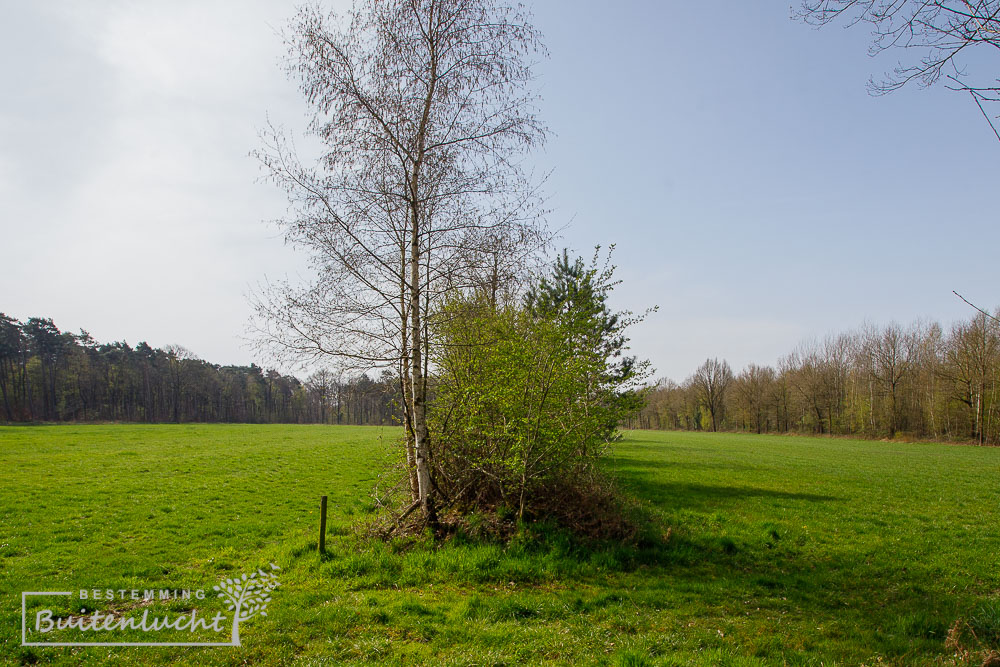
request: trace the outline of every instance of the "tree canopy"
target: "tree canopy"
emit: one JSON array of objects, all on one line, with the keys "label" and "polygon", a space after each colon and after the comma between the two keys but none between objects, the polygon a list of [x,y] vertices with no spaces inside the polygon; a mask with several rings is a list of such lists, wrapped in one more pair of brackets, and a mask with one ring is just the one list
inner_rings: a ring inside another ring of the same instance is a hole
[{"label": "tree canopy", "polygon": [[985,107],[1000,101],[1000,62],[996,59],[1000,45],[1000,0],[803,0],[797,16],[807,23],[821,26],[841,21],[848,25],[868,24],[872,30],[871,54],[894,50],[916,56],[906,61],[902,61],[882,79],[871,78],[868,89],[874,94],[886,94],[912,83],[926,87],[944,79],[948,88],[968,93],[977,105],[1000,141],[1000,132]]}]

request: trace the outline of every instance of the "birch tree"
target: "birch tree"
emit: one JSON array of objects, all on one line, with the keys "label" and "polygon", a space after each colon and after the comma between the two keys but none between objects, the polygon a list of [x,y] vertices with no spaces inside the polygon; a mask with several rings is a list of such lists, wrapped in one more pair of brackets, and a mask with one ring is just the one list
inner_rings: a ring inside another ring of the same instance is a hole
[{"label": "birch tree", "polygon": [[508,266],[542,243],[544,232],[534,181],[518,164],[523,153],[544,141],[545,130],[537,119],[532,90],[532,59],[544,50],[522,9],[491,0],[358,0],[347,15],[324,14],[318,7],[304,7],[291,22],[288,35],[289,66],[313,112],[311,131],[323,144],[322,158],[314,165],[298,159],[293,145],[277,128],[269,128],[257,153],[271,178],[286,190],[292,204],[290,216],[280,221],[288,241],[309,251],[315,280],[303,287],[284,282],[271,285],[256,296],[259,331],[274,350],[297,359],[327,359],[346,369],[392,368],[398,375],[404,399],[408,465],[414,505],[419,504],[428,523],[435,523],[430,434],[426,417],[432,339],[429,319],[449,292],[483,287],[484,275],[495,281],[513,273]]},{"label": "birch tree", "polygon": [[708,360],[696,370],[690,381],[700,401],[710,414],[712,432],[717,431],[721,421],[727,393],[733,380],[733,373],[727,361],[713,358]]},{"label": "birch tree", "polygon": [[906,385],[914,371],[918,355],[918,335],[912,331],[905,331],[894,322],[880,330],[870,329],[864,333],[862,352],[866,369],[870,376],[878,396],[883,397],[886,403],[888,434],[892,438],[901,425],[901,416]]},{"label": "birch tree", "polygon": [[745,421],[749,428],[759,434],[766,430],[767,414],[766,400],[775,381],[775,373],[772,368],[755,364],[749,364],[733,381],[733,387],[738,404],[745,417]]}]

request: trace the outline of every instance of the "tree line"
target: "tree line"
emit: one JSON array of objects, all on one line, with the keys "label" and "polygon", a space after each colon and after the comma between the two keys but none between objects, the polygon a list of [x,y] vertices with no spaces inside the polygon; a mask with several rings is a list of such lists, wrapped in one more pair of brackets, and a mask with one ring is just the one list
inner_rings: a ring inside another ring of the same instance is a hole
[{"label": "tree line", "polygon": [[709,359],[681,384],[664,378],[650,392],[647,406],[630,425],[642,428],[849,435],[874,438],[913,437],[1000,444],[1000,322],[983,311],[971,319],[957,323],[947,330],[937,323],[917,323],[904,327],[894,323],[883,327],[870,325],[820,341],[804,343],[773,366],[751,364],[736,374],[725,360]]},{"label": "tree line", "polygon": [[97,343],[85,330],[77,334],[61,331],[50,318],[31,318],[23,323],[0,312],[0,420],[8,423],[84,421],[169,422],[312,423],[347,424],[399,424],[399,380],[385,375],[375,380],[366,375],[344,378],[324,369],[314,373],[305,381],[257,366],[224,366],[201,360],[182,347],[153,348],[143,341],[134,347],[125,342]]}]

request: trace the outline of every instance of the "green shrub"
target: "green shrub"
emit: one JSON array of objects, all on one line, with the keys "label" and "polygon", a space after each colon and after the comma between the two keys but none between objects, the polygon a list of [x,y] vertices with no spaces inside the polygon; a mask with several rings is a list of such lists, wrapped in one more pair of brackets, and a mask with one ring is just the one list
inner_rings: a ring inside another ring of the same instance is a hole
[{"label": "green shrub", "polygon": [[434,451],[435,478],[445,497],[460,514],[486,509],[498,516],[506,512],[516,521],[547,516],[565,517],[583,505],[603,505],[609,511],[614,496],[598,478],[595,466],[622,420],[642,405],[638,385],[648,366],[623,355],[627,340],[623,331],[633,320],[610,312],[604,302],[613,284],[610,270],[585,269],[581,260],[571,264],[565,253],[550,277],[542,280],[521,304],[500,304],[472,295],[450,301],[436,319],[437,339],[442,342],[434,362],[439,373],[429,417],[436,440]]}]

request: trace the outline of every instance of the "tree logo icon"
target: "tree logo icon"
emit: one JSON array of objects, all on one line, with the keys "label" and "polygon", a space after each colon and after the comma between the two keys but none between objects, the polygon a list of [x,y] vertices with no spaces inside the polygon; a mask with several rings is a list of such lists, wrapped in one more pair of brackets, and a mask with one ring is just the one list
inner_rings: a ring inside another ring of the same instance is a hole
[{"label": "tree logo icon", "polygon": [[266,572],[260,569],[248,576],[244,574],[240,577],[232,579],[227,578],[212,588],[225,600],[227,610],[233,612],[232,633],[232,645],[237,646],[241,645],[240,640],[239,626],[241,622],[248,620],[256,615],[267,616],[266,608],[271,599],[270,593],[280,585],[275,571],[281,569],[272,563],[270,572]]}]

